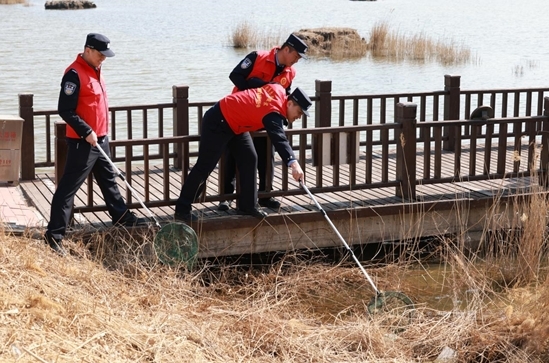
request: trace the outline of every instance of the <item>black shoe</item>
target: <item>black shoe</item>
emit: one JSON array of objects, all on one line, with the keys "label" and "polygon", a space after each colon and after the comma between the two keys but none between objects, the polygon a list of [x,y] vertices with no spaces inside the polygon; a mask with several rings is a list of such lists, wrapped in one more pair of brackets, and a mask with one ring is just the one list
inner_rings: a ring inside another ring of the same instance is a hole
[{"label": "black shoe", "polygon": [[118,226],[131,227],[141,226],[146,225],[148,224],[148,220],[145,218],[139,218],[132,212],[127,211],[129,212],[125,213],[123,217],[121,218],[116,222],[114,224]]},{"label": "black shoe", "polygon": [[269,208],[276,209],[280,208],[281,204],[281,203],[274,198],[270,197],[272,198],[262,198],[258,200],[258,204],[261,206]]},{"label": "black shoe", "polygon": [[45,243],[49,245],[52,250],[60,256],[65,256],[68,254],[67,253],[62,244],[62,243],[61,239],[55,239],[52,235],[47,232],[44,235],[44,239]]},{"label": "black shoe", "polygon": [[187,213],[179,213],[177,211],[174,215],[174,217],[175,221],[186,222],[196,222],[200,219],[198,217],[191,212]]},{"label": "black shoe", "polygon": [[230,200],[228,201],[221,201],[219,204],[217,209],[220,211],[228,211],[230,209],[232,201]]},{"label": "black shoe", "polygon": [[267,217],[268,214],[265,212],[263,210],[254,208],[255,209],[249,210],[243,210],[239,209],[237,212],[238,214],[243,215],[247,215],[252,216],[256,218],[260,218],[262,219],[266,217]]}]

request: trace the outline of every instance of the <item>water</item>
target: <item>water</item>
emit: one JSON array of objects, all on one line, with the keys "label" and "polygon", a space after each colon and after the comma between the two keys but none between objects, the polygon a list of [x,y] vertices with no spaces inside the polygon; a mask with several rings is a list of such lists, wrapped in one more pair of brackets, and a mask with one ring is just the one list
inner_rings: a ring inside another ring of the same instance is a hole
[{"label": "water", "polygon": [[236,50],[229,45],[229,38],[237,24],[248,20],[259,30],[280,33],[284,39],[290,33],[299,29],[329,26],[355,28],[365,39],[376,22],[387,21],[391,28],[404,35],[425,34],[434,39],[453,41],[470,49],[476,61],[461,65],[445,66],[434,62],[420,63],[407,61],[398,63],[374,60],[369,57],[356,61],[335,62],[325,59],[302,60],[296,66],[298,74],[293,84],[314,95],[315,79],[333,80],[333,95],[428,91],[442,90],[444,73],[462,75],[462,89],[475,89],[525,87],[546,87],[549,78],[548,53],[545,37],[549,26],[542,15],[546,3],[540,0],[517,3],[510,0],[456,1],[416,0],[412,1],[384,0],[369,2],[342,0],[312,0],[306,4],[288,0],[264,1],[194,1],[96,0],[97,9],[70,11],[44,10],[45,0],[30,0],[28,5],[0,5],[0,114],[18,114],[17,93],[34,93],[35,110],[56,109],[60,80],[65,68],[82,49],[86,33],[99,32],[108,36],[116,56],[105,61],[104,70],[112,106],[171,102],[173,85],[190,85],[190,101],[214,101],[229,93],[232,87],[228,74],[247,52]]}]

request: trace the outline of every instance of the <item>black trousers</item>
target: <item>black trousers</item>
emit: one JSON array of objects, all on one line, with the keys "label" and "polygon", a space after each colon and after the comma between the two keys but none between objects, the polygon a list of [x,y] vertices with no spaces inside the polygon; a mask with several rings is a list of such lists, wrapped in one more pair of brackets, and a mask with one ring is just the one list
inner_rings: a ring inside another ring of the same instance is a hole
[{"label": "black trousers", "polygon": [[[64,237],[71,215],[75,195],[88,176],[90,172],[92,172],[100,188],[113,223],[119,220],[126,213],[128,209],[120,193],[116,180],[116,176],[115,172],[110,165],[107,159],[103,157],[98,149],[92,146],[84,140],[72,139],[67,139],[68,149],[66,164],[63,175],[57,186],[52,201],[50,216],[50,220],[46,231],[55,238],[60,240]],[[110,156],[108,137],[104,137],[101,143],[96,144],[100,147]]]},{"label": "black trousers", "polygon": [[241,194],[238,203],[238,208],[247,212],[256,207],[257,199],[257,156],[250,133],[245,133],[236,135],[225,121],[218,103],[204,113],[198,157],[197,161],[183,184],[175,209],[176,213],[183,214],[190,213],[192,204],[202,192],[208,177],[215,168],[223,153],[227,149],[234,155],[240,175]]},{"label": "black trousers", "polygon": [[[254,147],[256,151],[258,161],[257,168],[259,179],[259,184],[258,191],[271,191],[266,188],[267,173],[268,143],[267,137],[255,137],[253,140]],[[234,193],[236,186],[236,162],[232,153],[227,149],[225,152],[225,159],[224,157],[225,164],[223,184],[224,186],[224,193],[229,194]],[[274,149],[271,145],[271,159],[270,176],[274,175]]]}]

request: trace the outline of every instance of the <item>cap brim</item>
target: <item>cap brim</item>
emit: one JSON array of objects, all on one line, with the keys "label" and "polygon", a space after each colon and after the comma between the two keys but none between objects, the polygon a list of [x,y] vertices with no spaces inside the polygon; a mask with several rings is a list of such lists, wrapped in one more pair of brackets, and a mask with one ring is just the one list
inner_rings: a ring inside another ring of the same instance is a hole
[{"label": "cap brim", "polygon": [[310,117],[310,115],[308,111],[302,108],[303,113],[308,117]]},{"label": "cap brim", "polygon": [[306,59],[308,59],[307,55],[304,53],[297,53],[299,54],[301,58]]},{"label": "cap brim", "polygon": [[111,57],[115,56],[115,54],[111,49],[107,49],[99,52],[101,53],[107,57]]}]

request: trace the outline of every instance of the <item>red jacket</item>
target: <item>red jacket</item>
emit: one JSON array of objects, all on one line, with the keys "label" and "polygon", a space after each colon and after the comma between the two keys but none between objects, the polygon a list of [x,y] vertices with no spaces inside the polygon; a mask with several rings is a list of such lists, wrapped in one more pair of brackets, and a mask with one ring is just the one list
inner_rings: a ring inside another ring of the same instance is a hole
[{"label": "red jacket", "polygon": [[231,94],[220,100],[220,105],[221,111],[227,122],[235,134],[241,134],[245,132],[250,132],[257,131],[264,128],[263,119],[267,114],[274,112],[279,113],[282,117],[287,118],[287,97],[285,88],[279,84],[268,84],[260,88],[250,89]]},{"label": "red jacket", "polygon": [[[70,69],[75,69],[78,75],[80,83],[80,87],[78,97],[78,104],[76,110],[76,114],[81,118],[93,129],[99,138],[108,134],[108,102],[105,82],[100,72],[91,67],[79,54],[76,59],[65,71],[66,74]],[[67,125],[66,132],[66,136],[72,138],[80,138],[73,128]]]},{"label": "red jacket", "polygon": [[[296,73],[295,69],[291,66],[289,67],[285,67],[283,71],[277,76],[273,77],[276,71],[276,53],[280,48],[276,47],[268,51],[256,51],[257,57],[253,65],[253,68],[247,79],[254,78],[258,78],[266,82],[275,82],[280,84],[286,89],[291,86],[292,81],[295,77]],[[238,92],[240,90],[236,87],[233,87],[232,93]]]}]

